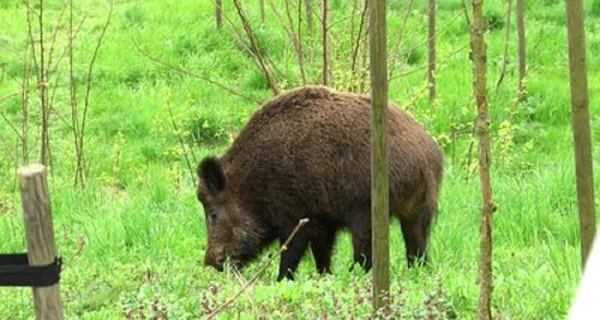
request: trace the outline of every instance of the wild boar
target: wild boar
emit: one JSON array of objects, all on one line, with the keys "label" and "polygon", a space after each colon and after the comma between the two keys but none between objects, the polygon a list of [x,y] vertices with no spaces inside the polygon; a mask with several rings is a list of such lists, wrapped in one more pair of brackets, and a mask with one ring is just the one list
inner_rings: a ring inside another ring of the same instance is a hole
[{"label": "wild boar", "polygon": [[[297,234],[281,257],[277,280],[294,279],[294,273],[309,244],[319,273],[331,272],[331,256],[336,236],[341,229],[351,232],[355,263],[360,263],[367,272],[372,267],[371,238],[371,138],[370,134],[371,108],[370,97],[351,93],[341,93],[322,86],[304,86],[279,95],[266,103],[253,115],[222,157],[210,156],[202,160],[198,167],[199,184],[196,195],[205,212],[208,240],[204,263],[221,271],[227,258],[237,267],[241,267],[255,258],[267,246],[277,240],[283,244],[302,217],[311,221]],[[430,230],[438,209],[438,196],[443,175],[443,154],[434,140],[420,124],[394,104],[389,103],[389,198],[390,216],[399,220],[405,243],[407,260],[410,268],[417,260],[426,262]]]}]

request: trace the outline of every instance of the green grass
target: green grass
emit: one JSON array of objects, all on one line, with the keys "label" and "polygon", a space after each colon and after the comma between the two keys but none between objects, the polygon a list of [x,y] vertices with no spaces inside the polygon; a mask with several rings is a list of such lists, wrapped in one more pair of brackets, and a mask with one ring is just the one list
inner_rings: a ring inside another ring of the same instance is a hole
[{"label": "green grass", "polygon": [[[207,83],[154,64],[137,52],[132,39],[154,55],[262,101],[272,96],[263,76],[233,40],[229,24],[220,32],[215,31],[211,1],[116,1],[115,14],[106,35],[94,73],[86,148],[90,166],[86,190],[73,189],[74,151],[69,127],[62,119],[70,120],[66,79],[63,75],[54,103],[56,113],[52,115],[53,178],[49,179],[57,245],[65,262],[61,287],[64,308],[69,319],[122,319],[130,310],[136,317],[141,307],[150,316],[152,305],[165,308],[173,319],[197,319],[235,293],[242,285],[232,272],[220,273],[202,266],[206,238],[204,220],[177,136],[194,149],[197,158],[223,152],[234,135],[258,106]],[[497,94],[495,90],[503,51],[505,5],[486,2],[487,20],[502,22],[486,34],[488,45],[488,90],[492,115],[493,165],[493,192],[500,209],[494,217],[494,312],[503,319],[564,319],[580,279],[578,226],[571,127],[564,3],[560,1],[527,2],[528,69],[528,101],[511,114],[518,78],[516,32],[511,33],[510,58],[505,81]],[[471,100],[472,70],[467,49],[446,57],[470,41],[459,0],[439,4],[439,29],[448,28],[439,38],[438,103],[430,105],[423,90],[425,70],[392,80],[389,99],[405,106],[440,142],[446,154],[446,176],[440,201],[441,211],[431,239],[432,268],[408,271],[398,223],[391,225],[392,310],[396,318],[416,318],[431,315],[441,318],[473,319],[476,315],[478,292],[479,223],[480,193],[476,164],[476,148],[469,158],[470,132],[476,109]],[[317,277],[311,255],[307,255],[300,266],[296,282],[275,282],[277,267],[275,263],[221,318],[328,318],[368,317],[371,274],[347,271],[352,257],[349,235],[343,234],[336,246],[332,276]],[[15,168],[19,153],[14,132],[3,121],[0,127],[0,252],[26,251]],[[22,78],[26,20],[20,3],[0,0],[0,18],[3,22],[0,38],[0,98],[20,89],[16,79]],[[246,4],[262,50],[276,61],[288,89],[301,83],[291,43],[269,9],[267,23],[261,27],[258,6]],[[595,166],[600,165],[600,125],[600,74],[600,23],[597,0],[586,5],[589,82]],[[86,67],[109,7],[105,1],[85,0],[75,10],[89,15],[76,43],[76,76],[82,98]],[[416,70],[426,64],[426,3],[416,3],[404,34],[403,51],[414,45],[422,45],[403,57],[409,63],[397,65],[395,75]],[[29,319],[35,317],[30,288],[0,288],[0,319]],[[394,2],[389,16],[390,48],[394,46],[406,5]],[[12,98],[0,102],[0,112],[20,126],[20,99]],[[336,87],[348,86],[342,76],[348,71],[345,50],[331,53],[336,66]],[[342,24],[332,29],[332,39],[338,48],[349,48],[348,28]],[[36,99],[32,104],[32,157],[37,157],[38,112]],[[332,1],[334,19],[342,20],[350,13],[346,1]],[[248,280],[267,258],[266,254],[242,272]],[[59,15],[61,2],[48,2],[49,22]],[[319,56],[308,70],[311,79],[319,79]],[[173,130],[169,107],[180,131]],[[60,70],[68,72],[64,60]],[[225,10],[233,18],[232,7]],[[510,30],[517,30],[513,19]],[[64,45],[64,34],[57,42]]]}]

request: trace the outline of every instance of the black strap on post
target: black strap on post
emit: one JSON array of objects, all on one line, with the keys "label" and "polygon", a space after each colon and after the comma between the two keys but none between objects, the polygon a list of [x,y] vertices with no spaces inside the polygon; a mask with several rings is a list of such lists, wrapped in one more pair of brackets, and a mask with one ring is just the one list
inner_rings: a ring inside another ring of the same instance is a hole
[{"label": "black strap on post", "polygon": [[44,266],[29,266],[28,257],[27,253],[21,253],[19,254],[0,254],[0,287],[4,286],[17,287],[42,287],[51,286],[59,282],[62,265],[62,259],[58,256],[51,264]]}]

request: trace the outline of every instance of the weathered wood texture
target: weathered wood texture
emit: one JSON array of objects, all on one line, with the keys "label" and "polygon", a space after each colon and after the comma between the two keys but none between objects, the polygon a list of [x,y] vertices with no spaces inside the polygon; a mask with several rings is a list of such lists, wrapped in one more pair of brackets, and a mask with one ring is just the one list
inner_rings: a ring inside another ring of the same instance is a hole
[{"label": "weathered wood texture", "polygon": [[[46,171],[45,167],[37,164],[19,168],[18,173],[24,217],[26,237],[28,245],[28,258],[30,266],[41,266],[51,264],[54,260],[56,256],[56,251],[52,216],[47,184]],[[59,283],[49,287],[33,287],[33,293],[37,319],[47,319],[52,320],[59,319],[63,319],[63,315],[60,297]]]},{"label": "weathered wood texture", "polygon": [[370,42],[372,114],[371,137],[372,152],[371,157],[371,180],[372,190],[371,194],[372,210],[372,236],[373,268],[373,293],[375,297],[373,301],[375,312],[387,303],[386,295],[382,294],[389,292],[389,195],[388,105],[387,57],[386,0],[379,1],[369,1],[370,11]]},{"label": "weathered wood texture", "polygon": [[491,156],[489,126],[490,121],[486,91],[486,45],[484,36],[486,29],[483,14],[483,0],[473,0],[473,24],[471,29],[473,60],[473,90],[478,112],[476,124],[476,131],[479,136],[479,170],[483,204],[481,209],[480,244],[481,255],[480,266],[480,293],[478,319],[492,319],[491,302],[493,288],[492,273],[492,215],[495,207],[493,203],[490,170]]},{"label": "weathered wood texture", "polygon": [[593,164],[591,148],[591,137],[588,92],[585,37],[584,24],[584,14],[581,0],[566,0],[570,77],[572,121],[572,125],[575,149],[576,175],[578,202],[579,210],[582,266],[585,266],[594,239],[596,222],[595,215],[593,173]]}]

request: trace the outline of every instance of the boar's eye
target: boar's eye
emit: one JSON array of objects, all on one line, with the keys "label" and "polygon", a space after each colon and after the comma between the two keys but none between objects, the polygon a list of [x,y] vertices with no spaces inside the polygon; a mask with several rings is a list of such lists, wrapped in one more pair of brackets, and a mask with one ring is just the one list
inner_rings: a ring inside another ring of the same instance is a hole
[{"label": "boar's eye", "polygon": [[216,218],[217,218],[217,214],[214,212],[210,212],[209,215],[209,221],[211,222],[215,222]]}]

